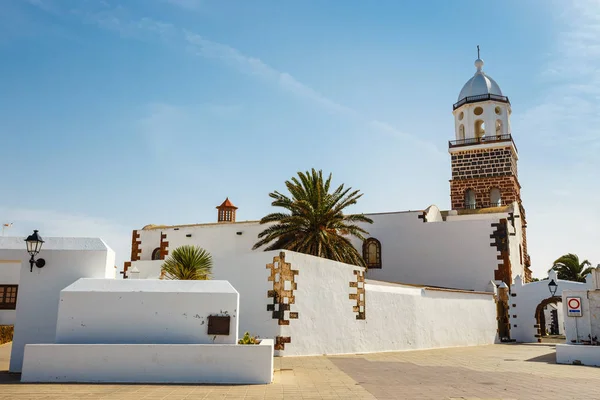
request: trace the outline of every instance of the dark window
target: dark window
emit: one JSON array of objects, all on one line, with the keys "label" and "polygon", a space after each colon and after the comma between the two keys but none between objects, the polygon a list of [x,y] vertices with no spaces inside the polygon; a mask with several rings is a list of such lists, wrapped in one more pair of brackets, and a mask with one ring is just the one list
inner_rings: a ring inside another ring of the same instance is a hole
[{"label": "dark window", "polygon": [[381,255],[381,244],[378,239],[373,238],[369,238],[364,241],[363,246],[363,258],[368,268],[382,268]]},{"label": "dark window", "polygon": [[0,309],[5,309],[12,310],[16,309],[18,285],[0,285]]},{"label": "dark window", "polygon": [[523,257],[522,246],[520,243],[519,248],[520,260],[521,266],[523,263]]},{"label": "dark window", "polygon": [[473,189],[467,189],[465,192],[465,208],[470,209],[475,209],[476,207],[476,200],[475,193]]},{"label": "dark window", "polygon": [[159,248],[155,248],[152,253],[152,260],[160,260],[161,258],[161,249]]}]

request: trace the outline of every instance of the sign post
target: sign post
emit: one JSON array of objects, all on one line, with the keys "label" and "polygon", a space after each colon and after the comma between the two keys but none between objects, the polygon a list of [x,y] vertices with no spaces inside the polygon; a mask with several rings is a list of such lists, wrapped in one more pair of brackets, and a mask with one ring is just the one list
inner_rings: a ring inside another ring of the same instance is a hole
[{"label": "sign post", "polygon": [[[579,297],[566,297],[567,307],[567,315],[570,317],[582,317],[581,298]],[[579,343],[577,320],[575,320],[576,336],[576,343]]]}]

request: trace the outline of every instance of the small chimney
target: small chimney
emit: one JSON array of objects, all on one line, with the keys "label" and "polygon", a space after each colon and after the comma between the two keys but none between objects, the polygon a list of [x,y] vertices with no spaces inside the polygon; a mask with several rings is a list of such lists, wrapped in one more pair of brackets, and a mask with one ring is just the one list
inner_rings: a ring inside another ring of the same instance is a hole
[{"label": "small chimney", "polygon": [[221,223],[235,222],[236,218],[236,213],[237,207],[234,206],[228,198],[220,205],[221,206],[216,207],[218,211],[218,222]]}]

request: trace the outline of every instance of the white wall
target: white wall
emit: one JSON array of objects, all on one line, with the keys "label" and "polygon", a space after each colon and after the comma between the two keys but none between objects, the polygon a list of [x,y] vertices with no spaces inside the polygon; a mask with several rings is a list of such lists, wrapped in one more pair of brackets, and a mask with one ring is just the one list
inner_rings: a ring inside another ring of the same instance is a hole
[{"label": "white wall", "polygon": [[[114,344],[236,344],[238,337],[238,324],[237,315],[239,294],[228,281],[206,281],[123,280],[105,279],[80,279],[61,291],[56,332],[56,343],[81,344],[99,343]],[[208,335],[208,319],[209,315],[226,315],[230,317],[230,335]]]},{"label": "white wall", "polygon": [[497,328],[495,305],[492,293],[474,293],[459,291],[440,291],[381,283],[366,284],[366,320],[357,320],[353,307],[357,301],[349,299],[349,295],[356,292],[356,288],[350,288],[350,281],[357,281],[354,271],[362,268],[302,254],[286,251],[286,261],[292,264],[291,268],[298,271],[296,278],[295,303],[291,305],[291,312],[299,312],[298,319],[289,319],[289,312],[285,313],[290,325],[279,325],[266,306],[273,301],[266,296],[268,291],[273,289],[273,283],[268,281],[270,270],[265,267],[280,252],[269,251],[215,258],[213,270],[214,278],[228,280],[240,294],[240,335],[245,331],[267,338],[291,336],[291,341],[279,355],[331,354],[472,345],[494,343]]},{"label": "white wall", "polygon": [[114,278],[114,252],[99,238],[44,238],[45,242],[41,251],[37,258],[44,258],[47,264],[42,269],[35,267],[30,273],[29,256],[26,252],[23,238],[13,237],[0,237],[0,259],[9,260],[21,260],[19,286],[14,337],[10,362],[10,372],[21,372],[25,343],[54,343],[60,290],[82,277],[107,278]]},{"label": "white wall", "polygon": [[[0,259],[0,285],[18,285],[19,281],[21,265],[21,260],[6,260]],[[16,318],[16,310],[4,310],[0,309],[0,325],[14,325]],[[19,290],[17,288],[17,301],[18,303]]]},{"label": "white wall", "polygon": [[298,269],[296,299],[291,311],[299,314],[298,319],[290,320],[289,326],[281,326],[281,336],[291,336],[291,342],[280,355],[307,355],[386,351],[491,344],[495,342],[497,328],[495,302],[492,293],[472,293],[461,291],[442,291],[370,281],[365,285],[366,295],[366,320],[357,320],[353,307],[357,301],[349,299],[349,295],[356,292],[356,288],[350,287],[350,281],[357,281],[354,272],[360,268],[319,258],[286,251],[286,261],[291,263],[293,269]]},{"label": "white wall", "polygon": [[[381,270],[372,269],[368,272],[369,278],[388,281],[484,291],[488,289],[498,264],[496,248],[490,246],[490,234],[495,230],[491,225],[508,214],[483,214],[476,219],[459,218],[442,221],[438,208],[432,205],[429,209],[428,223],[419,218],[423,211],[371,214],[366,214],[375,221],[364,226],[371,236],[379,239],[382,245],[382,258],[383,266]],[[143,230],[139,230],[142,251],[140,260],[151,260],[152,251],[160,245],[160,233],[166,233],[170,251],[182,245],[188,244],[202,247],[211,253],[214,258],[225,258],[252,253],[252,247],[258,240],[257,235],[268,226],[255,222],[243,222],[231,224],[210,224]],[[518,244],[512,244],[520,241],[520,225],[517,225],[518,237],[509,237],[514,277],[523,271],[518,266]],[[141,270],[140,279],[159,276],[161,268],[135,264]],[[360,240],[352,239],[353,245],[362,253],[362,244]]]},{"label": "white wall", "polygon": [[[509,310],[511,329],[511,338],[521,342],[538,342],[535,336],[537,333],[535,313],[538,305],[545,299],[552,297],[548,288],[549,281],[554,279],[558,286],[556,296],[560,296],[567,290],[585,290],[590,284],[563,280],[558,279],[555,271],[549,271],[549,280],[545,280],[523,284],[521,277],[517,277],[513,285],[511,285],[511,295],[509,298]],[[563,308],[564,320],[566,325],[568,318],[564,312],[564,304],[558,306]]]},{"label": "white wall", "polygon": [[[159,229],[143,230],[139,230],[142,251],[140,257],[141,260],[151,260],[152,252],[160,246],[161,232],[167,235],[166,241],[170,242],[168,248],[170,252],[176,248],[183,245],[189,245],[200,246],[210,252],[213,256],[231,254],[233,253],[240,254],[251,252],[254,244],[258,241],[257,236],[265,227],[260,225],[257,221],[252,222],[203,224],[199,225],[175,227]],[[237,232],[243,232],[240,236]],[[192,237],[187,237],[188,233]]]},{"label": "white wall", "polygon": [[105,383],[109,382],[134,383],[241,384],[270,384],[273,376],[273,341],[266,340],[258,345],[183,345],[155,344],[137,345],[117,344],[99,345],[49,344],[27,345],[25,352],[25,360],[21,382],[84,382]]},{"label": "white wall", "polygon": [[556,362],[559,364],[573,364],[591,366],[596,366],[600,367],[600,346],[589,346],[565,344],[556,344]]},{"label": "white wall", "polygon": [[[270,273],[266,266],[278,252],[256,252],[248,251],[241,256],[236,253],[226,254],[217,251],[213,256],[213,279],[229,281],[239,294],[239,322],[240,336],[247,331],[255,335],[273,338],[279,333],[277,321],[271,318],[271,312],[267,312],[267,305],[272,303],[272,299],[267,298],[267,292],[273,288],[273,284],[267,280]],[[163,261],[140,261],[132,262],[132,266],[140,270],[140,276],[148,275],[157,276]]]},{"label": "white wall", "polygon": [[[370,269],[367,274],[368,278],[375,280],[485,291],[494,276],[494,270],[498,267],[497,252],[495,247],[490,246],[491,241],[490,236],[494,230],[490,223],[498,221],[493,219],[432,222],[425,222],[417,217],[423,212],[405,212],[397,213],[369,214],[375,223],[366,227],[370,237],[377,238],[381,243],[382,251],[382,269]],[[357,239],[352,239],[352,244],[362,252],[362,242]]]},{"label": "white wall", "polygon": [[510,211],[514,213],[514,228],[510,221],[507,221],[509,248],[509,257],[511,264],[512,282],[518,276],[524,276],[525,262],[522,246],[522,219],[519,206],[517,202],[513,202],[506,212],[494,213],[480,213],[456,215],[448,215],[446,218],[447,222],[457,221],[478,220],[486,220],[491,222],[497,222],[501,219],[507,219]]}]

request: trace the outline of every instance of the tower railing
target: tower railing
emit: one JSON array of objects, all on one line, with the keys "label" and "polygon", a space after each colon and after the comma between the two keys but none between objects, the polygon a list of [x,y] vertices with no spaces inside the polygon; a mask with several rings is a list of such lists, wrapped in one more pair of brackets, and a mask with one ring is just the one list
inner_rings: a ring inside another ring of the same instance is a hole
[{"label": "tower railing", "polygon": [[482,101],[491,100],[502,102],[510,104],[509,98],[505,96],[498,95],[492,94],[481,94],[483,95],[470,96],[463,98],[453,105],[453,110],[455,110],[459,107],[465,104],[478,102]]},{"label": "tower railing", "polygon": [[450,141],[449,142],[449,148],[481,144],[485,144],[499,142],[511,142],[516,150],[516,146],[513,141],[511,134],[502,134],[500,135],[483,136],[479,138],[472,138]]}]

